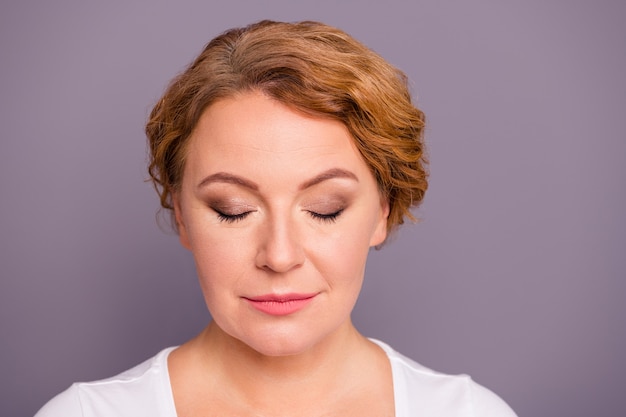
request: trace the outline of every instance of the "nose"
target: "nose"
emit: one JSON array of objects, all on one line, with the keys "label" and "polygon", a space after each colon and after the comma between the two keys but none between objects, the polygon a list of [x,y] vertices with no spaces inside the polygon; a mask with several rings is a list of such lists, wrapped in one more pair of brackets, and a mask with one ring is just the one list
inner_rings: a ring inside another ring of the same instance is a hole
[{"label": "nose", "polygon": [[256,264],[259,268],[278,273],[284,273],[300,266],[304,261],[304,253],[291,220],[282,218],[270,221],[260,230],[260,235],[258,251],[256,257]]}]

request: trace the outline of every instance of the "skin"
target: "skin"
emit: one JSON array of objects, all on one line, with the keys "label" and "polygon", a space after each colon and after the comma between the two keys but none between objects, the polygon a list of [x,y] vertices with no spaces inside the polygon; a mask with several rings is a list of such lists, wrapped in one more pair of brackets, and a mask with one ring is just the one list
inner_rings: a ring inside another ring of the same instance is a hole
[{"label": "skin", "polygon": [[[298,416],[389,416],[393,415],[393,395],[390,365],[383,351],[357,332],[349,318],[362,284],[368,249],[385,241],[388,204],[382,199],[375,179],[355,147],[346,127],[337,121],[307,117],[255,91],[216,102],[205,111],[191,136],[181,188],[173,197],[181,244],[193,253],[202,290],[213,320],[200,335],[173,352],[169,358],[170,376],[178,415]],[[258,309],[251,300],[262,295],[306,294],[311,300],[292,314],[272,315]]]}]

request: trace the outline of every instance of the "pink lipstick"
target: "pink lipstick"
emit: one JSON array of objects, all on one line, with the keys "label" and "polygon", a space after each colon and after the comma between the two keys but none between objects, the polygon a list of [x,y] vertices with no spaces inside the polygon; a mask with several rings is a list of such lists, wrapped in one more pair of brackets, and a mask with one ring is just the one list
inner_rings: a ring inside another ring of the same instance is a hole
[{"label": "pink lipstick", "polygon": [[313,299],[317,295],[316,293],[308,294],[300,294],[293,293],[280,295],[274,294],[270,294],[252,297],[245,297],[243,298],[255,308],[260,311],[267,314],[277,316],[282,316],[295,313],[306,307]]}]

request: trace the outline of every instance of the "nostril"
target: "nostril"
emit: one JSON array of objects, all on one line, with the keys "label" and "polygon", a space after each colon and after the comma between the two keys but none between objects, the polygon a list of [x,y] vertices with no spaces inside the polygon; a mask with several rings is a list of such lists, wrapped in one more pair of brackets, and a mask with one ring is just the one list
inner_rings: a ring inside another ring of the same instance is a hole
[{"label": "nostril", "polygon": [[256,261],[258,267],[275,272],[286,272],[301,265],[304,261],[304,252],[297,238],[290,233],[288,233],[289,229],[285,228],[279,228],[271,231],[266,235],[261,246],[259,248]]}]

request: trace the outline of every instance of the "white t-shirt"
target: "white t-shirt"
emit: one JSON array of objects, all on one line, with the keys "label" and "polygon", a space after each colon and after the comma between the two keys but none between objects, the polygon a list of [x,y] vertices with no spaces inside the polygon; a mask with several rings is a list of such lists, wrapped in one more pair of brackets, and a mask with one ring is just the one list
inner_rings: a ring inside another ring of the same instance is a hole
[{"label": "white t-shirt", "polygon": [[[168,372],[167,359],[170,352],[176,348],[172,347],[163,350],[154,357],[129,370],[111,378],[87,383],[76,383],[66,390],[52,399],[37,413],[34,417],[177,417]],[[492,392],[476,383],[467,375],[452,376],[435,372],[400,354],[382,342],[371,339],[385,351],[391,363],[393,379],[396,417],[436,416],[455,417],[512,417],[516,416],[506,403]]]}]

